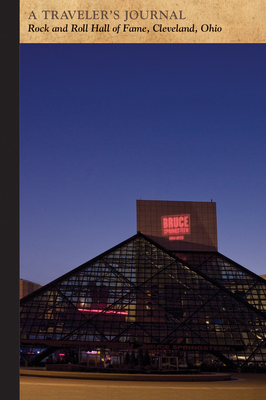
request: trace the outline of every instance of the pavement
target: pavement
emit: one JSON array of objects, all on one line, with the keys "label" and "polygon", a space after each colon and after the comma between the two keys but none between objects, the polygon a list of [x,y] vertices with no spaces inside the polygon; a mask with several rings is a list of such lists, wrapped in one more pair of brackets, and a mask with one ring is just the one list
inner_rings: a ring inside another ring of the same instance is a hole
[{"label": "pavement", "polygon": [[32,367],[20,367],[20,376],[44,377],[49,378],[84,379],[95,380],[130,381],[144,381],[177,382],[181,382],[222,381],[231,380],[231,375],[228,373],[211,373],[187,374],[141,374],[132,374],[106,373],[84,372],[51,371],[46,371],[45,366],[44,368]]}]

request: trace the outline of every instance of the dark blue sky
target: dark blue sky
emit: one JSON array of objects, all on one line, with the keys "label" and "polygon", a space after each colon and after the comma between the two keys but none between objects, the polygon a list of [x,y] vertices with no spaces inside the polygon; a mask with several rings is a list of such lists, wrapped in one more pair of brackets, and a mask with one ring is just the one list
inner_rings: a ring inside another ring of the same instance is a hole
[{"label": "dark blue sky", "polygon": [[218,239],[218,251],[256,273],[266,273],[264,254],[266,234],[266,45],[240,45],[130,44],[126,45],[66,44],[22,44],[21,49],[21,223],[21,278],[45,284],[92,258],[136,233],[136,199],[154,200],[215,201],[217,205]]}]

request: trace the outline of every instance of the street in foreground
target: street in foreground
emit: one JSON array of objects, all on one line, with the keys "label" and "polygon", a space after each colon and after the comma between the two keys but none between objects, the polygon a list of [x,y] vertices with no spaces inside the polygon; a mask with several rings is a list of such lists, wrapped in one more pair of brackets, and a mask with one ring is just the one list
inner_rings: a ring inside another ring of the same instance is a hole
[{"label": "street in foreground", "polygon": [[101,381],[70,379],[46,378],[31,377],[21,376],[20,383],[20,400],[108,400],[160,400],[164,399],[179,400],[232,400],[265,400],[266,396],[266,374],[232,374],[233,380],[220,382],[139,382]]}]

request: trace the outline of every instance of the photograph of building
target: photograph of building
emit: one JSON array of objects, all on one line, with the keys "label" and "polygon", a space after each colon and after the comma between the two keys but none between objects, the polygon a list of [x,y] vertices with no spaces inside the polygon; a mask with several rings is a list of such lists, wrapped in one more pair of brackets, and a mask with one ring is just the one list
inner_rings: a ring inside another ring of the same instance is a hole
[{"label": "photograph of building", "polygon": [[135,235],[21,299],[21,322],[20,326],[21,360],[29,365],[38,365],[41,361],[83,363],[89,365],[106,366],[106,360],[110,359],[114,365],[125,365],[129,356],[138,358],[140,354],[146,354],[152,367],[159,370],[198,367],[204,365],[232,370],[254,368],[266,369],[266,280],[217,252],[216,202],[166,202],[137,200],[137,231]]}]

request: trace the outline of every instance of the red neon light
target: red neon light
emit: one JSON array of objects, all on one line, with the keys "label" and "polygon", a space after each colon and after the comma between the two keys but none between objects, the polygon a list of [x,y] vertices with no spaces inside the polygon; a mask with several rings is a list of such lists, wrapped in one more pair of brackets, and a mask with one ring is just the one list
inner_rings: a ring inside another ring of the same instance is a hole
[{"label": "red neon light", "polygon": [[97,313],[115,314],[126,315],[128,315],[128,312],[122,311],[109,310],[105,311],[106,310],[92,309],[83,309],[79,308],[78,311],[84,312]]},{"label": "red neon light", "polygon": [[65,354],[64,353],[60,353],[59,356],[65,356]]},{"label": "red neon light", "polygon": [[182,235],[189,235],[190,233],[190,214],[183,214],[179,215],[174,215],[162,216],[161,218],[162,234],[163,236]]},{"label": "red neon light", "polygon": [[184,240],[184,236],[169,236],[169,240],[171,241],[172,240]]}]

